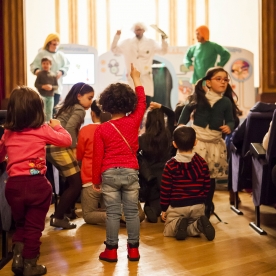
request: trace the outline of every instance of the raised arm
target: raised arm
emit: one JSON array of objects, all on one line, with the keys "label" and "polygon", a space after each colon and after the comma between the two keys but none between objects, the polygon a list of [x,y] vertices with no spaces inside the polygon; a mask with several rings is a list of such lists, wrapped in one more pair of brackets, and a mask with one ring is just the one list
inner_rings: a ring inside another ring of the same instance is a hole
[{"label": "raised arm", "polygon": [[167,127],[171,133],[171,135],[174,129],[175,115],[174,111],[167,107],[162,105],[159,103],[155,102],[151,102],[150,104],[150,108],[153,109],[160,108],[167,117]]},{"label": "raised arm", "polygon": [[116,35],[114,37],[113,41],[111,45],[111,51],[115,54],[122,54],[122,49],[119,45],[118,47],[118,42],[120,38],[121,32],[120,30],[117,30]]},{"label": "raised arm", "polygon": [[156,41],[155,44],[154,52],[157,54],[165,55],[167,53],[168,49],[168,44],[165,38],[162,37],[161,48],[160,46]]}]

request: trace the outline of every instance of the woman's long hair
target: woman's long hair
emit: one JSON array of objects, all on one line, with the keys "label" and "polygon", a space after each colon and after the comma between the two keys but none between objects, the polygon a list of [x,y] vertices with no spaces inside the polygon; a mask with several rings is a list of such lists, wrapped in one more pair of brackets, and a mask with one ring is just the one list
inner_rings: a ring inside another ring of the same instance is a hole
[{"label": "woman's long hair", "polygon": [[171,145],[171,136],[169,130],[166,128],[163,111],[159,109],[153,109],[148,112],[147,117],[144,136],[145,138],[145,147],[143,150],[143,155],[147,158],[154,160],[159,160],[168,155]]}]

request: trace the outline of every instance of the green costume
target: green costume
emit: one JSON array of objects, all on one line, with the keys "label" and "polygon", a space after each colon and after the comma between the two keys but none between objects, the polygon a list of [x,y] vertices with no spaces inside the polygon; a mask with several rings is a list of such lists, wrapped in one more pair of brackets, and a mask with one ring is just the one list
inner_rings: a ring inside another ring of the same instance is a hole
[{"label": "green costume", "polygon": [[204,77],[208,69],[215,66],[218,54],[220,57],[220,62],[217,63],[217,66],[223,67],[228,61],[230,57],[229,51],[223,47],[213,42],[207,41],[206,42],[197,44],[189,48],[187,53],[184,58],[183,62],[188,69],[192,64],[194,67],[194,72],[190,82],[194,84],[200,79]]}]

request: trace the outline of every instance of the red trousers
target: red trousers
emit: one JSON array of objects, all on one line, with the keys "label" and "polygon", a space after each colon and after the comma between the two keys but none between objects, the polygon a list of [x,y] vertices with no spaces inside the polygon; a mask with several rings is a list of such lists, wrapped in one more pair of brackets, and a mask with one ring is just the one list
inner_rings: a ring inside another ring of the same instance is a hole
[{"label": "red trousers", "polygon": [[11,207],[12,215],[16,226],[16,230],[12,238],[13,242],[22,242],[24,245],[23,254],[22,252],[23,258],[30,259],[37,257],[40,252],[40,238],[45,226],[45,220],[47,212],[48,212],[52,196],[52,187],[44,175],[36,175],[32,176],[21,176],[9,177],[6,184],[5,194],[7,201]]}]

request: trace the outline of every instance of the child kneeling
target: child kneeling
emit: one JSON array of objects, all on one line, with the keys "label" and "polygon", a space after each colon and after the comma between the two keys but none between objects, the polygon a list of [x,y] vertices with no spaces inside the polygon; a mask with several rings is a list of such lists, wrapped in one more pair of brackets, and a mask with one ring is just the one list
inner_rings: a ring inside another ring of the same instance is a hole
[{"label": "child kneeling", "polygon": [[165,222],[164,236],[172,236],[179,240],[183,240],[188,236],[197,236],[202,232],[210,242],[215,238],[215,230],[209,220],[205,215],[205,203],[210,187],[210,176],[208,166],[206,162],[201,156],[196,153],[192,153],[193,148],[196,143],[196,133],[192,127],[181,126],[176,128],[173,134],[173,146],[178,149],[176,156],[170,159],[166,164],[163,172],[160,197],[160,201],[162,210],[162,218]]}]

